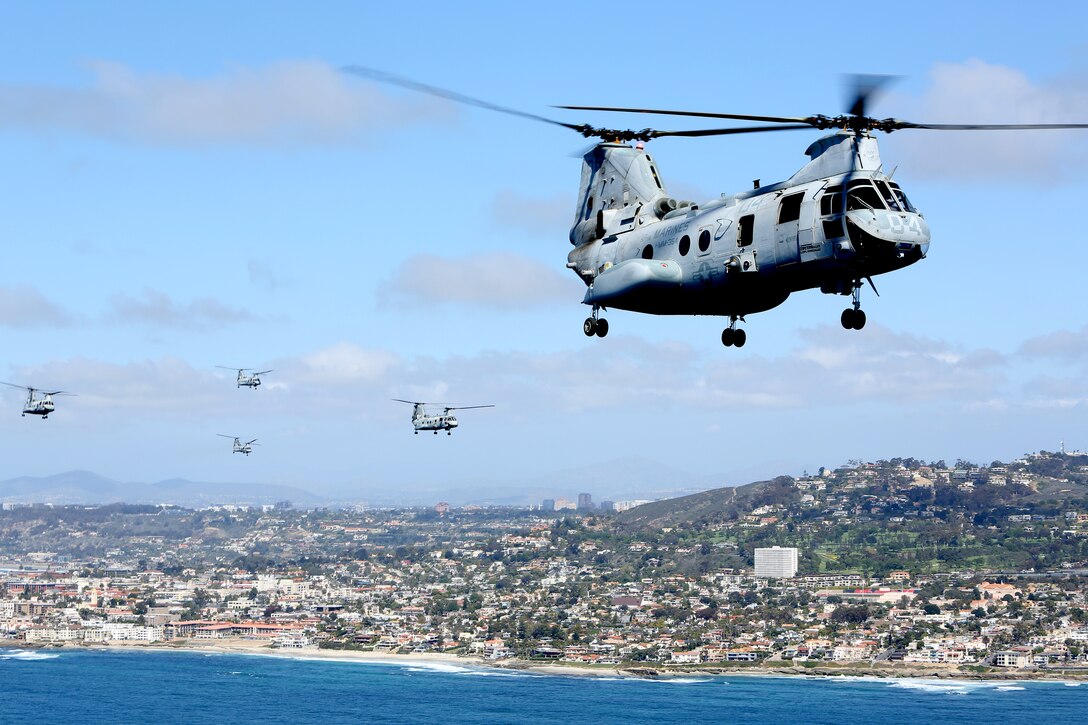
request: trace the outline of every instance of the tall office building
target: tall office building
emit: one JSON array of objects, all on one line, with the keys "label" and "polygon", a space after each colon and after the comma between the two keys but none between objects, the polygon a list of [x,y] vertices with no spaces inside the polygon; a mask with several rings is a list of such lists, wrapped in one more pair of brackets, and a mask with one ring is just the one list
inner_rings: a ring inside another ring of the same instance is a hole
[{"label": "tall office building", "polygon": [[578,510],[590,510],[594,509],[594,505],[592,501],[592,495],[588,493],[580,493],[578,496],[578,502],[577,506]]},{"label": "tall office building", "polygon": [[546,512],[554,512],[556,509],[556,503],[554,499],[544,499],[542,503],[542,510]]},{"label": "tall office building", "polygon": [[761,578],[791,578],[796,575],[798,566],[798,550],[794,548],[787,548],[776,546],[769,548],[755,548],[755,576]]}]

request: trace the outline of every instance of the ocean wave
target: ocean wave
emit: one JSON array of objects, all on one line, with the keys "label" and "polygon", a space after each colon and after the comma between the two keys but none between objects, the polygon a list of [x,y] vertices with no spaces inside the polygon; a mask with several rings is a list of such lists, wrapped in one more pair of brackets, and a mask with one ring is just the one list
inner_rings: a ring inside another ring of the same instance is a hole
[{"label": "ocean wave", "polygon": [[675,684],[698,684],[711,682],[711,680],[698,678],[684,678],[659,678],[650,680],[650,681],[657,682]]},{"label": "ocean wave", "polygon": [[996,691],[1022,691],[1026,689],[1025,687],[1012,685],[1003,685],[995,688]]},{"label": "ocean wave", "polygon": [[35,661],[49,660],[59,658],[60,654],[52,654],[31,650],[0,650],[0,660]]}]

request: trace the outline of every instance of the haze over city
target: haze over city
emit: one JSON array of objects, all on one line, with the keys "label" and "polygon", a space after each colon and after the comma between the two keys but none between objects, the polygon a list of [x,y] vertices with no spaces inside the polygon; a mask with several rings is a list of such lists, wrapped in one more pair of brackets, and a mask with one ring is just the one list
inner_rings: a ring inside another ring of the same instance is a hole
[{"label": "haze over city", "polygon": [[[808,291],[747,320],[748,345],[723,349],[721,318],[657,317],[612,311],[607,339],[583,337],[583,285],[564,267],[584,140],[565,130],[375,85],[340,71],[356,62],[562,121],[643,128],[647,119],[556,110],[551,105],[588,104],[780,115],[837,114],[846,101],[843,73],[868,72],[899,76],[870,109],[874,115],[938,123],[1056,123],[1088,120],[1088,47],[1082,35],[1086,11],[1072,3],[1059,14],[994,11],[984,3],[911,5],[882,25],[768,8],[686,7],[670,13],[648,2],[607,9],[560,1],[538,9],[324,4],[301,17],[285,3],[84,6],[48,2],[9,8],[0,81],[4,272],[0,277],[0,381],[75,392],[46,421],[19,416],[20,392],[0,390],[0,479],[85,469],[119,481],[199,480],[286,484],[325,494],[458,489],[468,501],[509,484],[514,494],[557,472],[661,467],[706,488],[893,456],[1007,461],[1029,450],[1084,449],[1088,361],[1083,214],[1086,132],[879,135],[882,157],[933,229],[928,259],[875,280],[880,297],[865,289],[866,329],[846,332],[837,321],[847,299]],[[790,177],[819,131],[655,141],[650,146],[672,195],[699,201]],[[391,398],[496,408],[464,412],[453,436],[413,435],[409,408]],[[235,389],[233,373],[216,365],[274,370],[259,390]],[[234,455],[218,433],[260,439],[252,456]],[[654,118],[656,128],[698,128],[693,119]],[[857,53],[827,44],[831,37],[857,37]]]}]

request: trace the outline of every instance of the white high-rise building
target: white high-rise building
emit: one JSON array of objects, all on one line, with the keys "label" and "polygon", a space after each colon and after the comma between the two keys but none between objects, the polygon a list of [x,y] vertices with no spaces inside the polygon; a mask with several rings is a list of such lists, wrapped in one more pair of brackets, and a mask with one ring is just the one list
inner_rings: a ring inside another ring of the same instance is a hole
[{"label": "white high-rise building", "polygon": [[795,576],[798,568],[798,550],[794,548],[787,548],[776,546],[769,548],[755,548],[755,576],[761,578],[791,578]]}]

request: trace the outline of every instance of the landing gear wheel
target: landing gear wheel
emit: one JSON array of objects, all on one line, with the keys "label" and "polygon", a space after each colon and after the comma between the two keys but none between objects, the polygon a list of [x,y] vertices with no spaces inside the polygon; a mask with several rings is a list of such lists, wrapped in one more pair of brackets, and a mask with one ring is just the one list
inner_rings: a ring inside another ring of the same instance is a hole
[{"label": "landing gear wheel", "polygon": [[849,330],[854,328],[855,320],[855,311],[851,308],[847,308],[842,312],[841,319],[842,328]]},{"label": "landing gear wheel", "polygon": [[723,331],[721,338],[723,345],[727,347],[734,345],[735,332],[732,328],[728,328]]},{"label": "landing gear wheel", "polygon": [[584,333],[587,337],[592,337],[596,333],[597,321],[591,317],[586,319],[583,325],[583,329]]},{"label": "landing gear wheel", "polygon": [[737,348],[743,347],[746,341],[746,332],[742,329],[738,329],[734,331],[733,339],[733,343]]},{"label": "landing gear wheel", "polygon": [[865,326],[866,320],[866,316],[864,310],[859,309],[854,312],[853,326],[855,330],[861,330]]},{"label": "landing gear wheel", "polygon": [[595,333],[598,337],[603,338],[607,335],[609,329],[609,325],[606,319],[601,318],[596,321],[596,328]]}]

